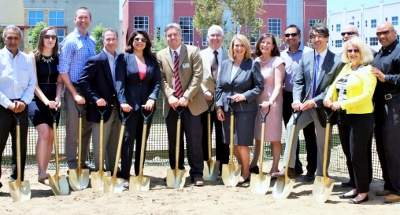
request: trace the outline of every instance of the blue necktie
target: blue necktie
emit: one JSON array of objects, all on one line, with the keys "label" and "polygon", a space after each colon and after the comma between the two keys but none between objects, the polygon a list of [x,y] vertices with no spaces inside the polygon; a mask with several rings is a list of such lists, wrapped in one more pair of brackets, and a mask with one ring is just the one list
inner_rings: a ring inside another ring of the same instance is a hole
[{"label": "blue necktie", "polygon": [[317,88],[318,75],[319,71],[319,67],[320,55],[318,55],[320,54],[316,55],[314,59],[313,75],[312,94],[312,98],[316,96],[315,95]]}]

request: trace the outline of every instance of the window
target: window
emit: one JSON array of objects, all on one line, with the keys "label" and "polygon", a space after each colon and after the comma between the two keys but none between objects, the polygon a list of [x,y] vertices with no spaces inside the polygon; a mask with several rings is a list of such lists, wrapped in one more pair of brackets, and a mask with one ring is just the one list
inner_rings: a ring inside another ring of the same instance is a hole
[{"label": "window", "polygon": [[378,44],[378,38],[376,37],[370,37],[370,46],[377,46]]},{"label": "window", "polygon": [[65,36],[65,29],[61,28],[62,29],[57,29],[56,33],[58,38],[58,42],[64,41],[63,40]]},{"label": "window", "polygon": [[361,22],[357,21],[357,28],[360,28],[360,23]]},{"label": "window", "polygon": [[35,26],[38,22],[42,22],[44,20],[43,15],[43,11],[29,11],[28,14],[28,22],[29,26]]},{"label": "window", "polygon": [[375,19],[371,19],[371,28],[376,28],[377,22],[377,20]]},{"label": "window", "polygon": [[64,11],[49,11],[48,20],[48,25],[51,26],[64,26]]},{"label": "window", "polygon": [[331,31],[335,30],[334,29],[334,25],[331,26]]},{"label": "window", "polygon": [[342,40],[335,40],[335,47],[338,48],[342,47]]},{"label": "window", "polygon": [[365,27],[368,27],[368,22],[369,21],[365,20]]},{"label": "window", "polygon": [[365,41],[365,43],[368,44],[368,38],[366,36]]},{"label": "window", "polygon": [[[323,21],[319,19],[310,19],[309,22],[309,26],[312,27],[316,24],[319,23],[320,23]],[[333,27],[332,28],[333,30]]]},{"label": "window", "polygon": [[208,42],[207,37],[208,30],[207,29],[203,29],[201,30],[202,40],[202,46],[204,47],[208,46]]},{"label": "window", "polygon": [[341,25],[340,24],[336,24],[336,32],[340,32],[341,30]]},{"label": "window", "polygon": [[183,43],[186,44],[192,45],[193,43],[193,18],[189,16],[183,16],[179,18],[179,23],[181,27],[182,31],[182,35]]},{"label": "window", "polygon": [[149,28],[149,17],[147,16],[135,16],[134,19],[134,29],[136,30],[140,30],[148,32]]},{"label": "window", "polygon": [[276,36],[280,36],[281,32],[281,20],[278,18],[269,18],[268,21],[268,32]]},{"label": "window", "polygon": [[391,20],[392,24],[393,25],[398,25],[398,16],[395,16],[391,18],[392,22]]},{"label": "window", "polygon": [[354,22],[349,22],[349,25],[354,25]]}]

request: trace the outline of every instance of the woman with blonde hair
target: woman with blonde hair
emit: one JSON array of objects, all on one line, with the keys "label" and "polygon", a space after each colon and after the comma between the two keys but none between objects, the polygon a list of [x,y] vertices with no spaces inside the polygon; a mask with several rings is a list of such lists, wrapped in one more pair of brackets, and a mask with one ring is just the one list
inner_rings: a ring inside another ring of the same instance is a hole
[{"label": "woman with blonde hair", "polygon": [[352,190],[340,196],[342,198],[350,198],[352,203],[357,204],[368,201],[369,181],[370,170],[369,166],[369,142],[372,136],[374,119],[373,116],[373,103],[372,101],[375,88],[377,82],[376,77],[372,74],[373,68],[370,64],[373,59],[372,53],[368,46],[357,37],[353,37],[344,44],[344,50],[342,56],[342,61],[346,64],[329,88],[324,101],[325,106],[339,112],[338,119],[339,134],[343,150],[349,150],[351,165],[354,174],[349,177],[353,177],[355,183]]},{"label": "woman with blonde hair", "polygon": [[[233,37],[230,45],[228,54],[230,59],[223,61],[217,82],[216,97],[217,118],[221,121],[224,121],[223,126],[225,134],[229,134],[230,128],[229,120],[225,121],[225,119],[229,119],[231,106],[235,114],[234,139],[235,146],[234,151],[237,158],[241,166],[242,177],[239,182],[240,184],[247,185],[250,179],[249,165],[250,161],[250,153],[249,146],[253,145],[254,131],[254,123],[258,108],[257,98],[263,89],[263,78],[260,72],[260,66],[259,62],[254,62],[251,57],[250,41],[244,35],[238,34]],[[225,135],[225,143],[230,144],[229,135]]]}]

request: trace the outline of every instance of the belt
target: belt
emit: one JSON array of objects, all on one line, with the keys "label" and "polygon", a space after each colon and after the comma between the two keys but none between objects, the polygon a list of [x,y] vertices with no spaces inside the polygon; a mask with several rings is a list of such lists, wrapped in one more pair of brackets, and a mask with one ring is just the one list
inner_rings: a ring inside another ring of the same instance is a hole
[{"label": "belt", "polygon": [[400,93],[386,93],[388,94],[384,94],[384,99],[387,101],[392,99],[400,95]]}]

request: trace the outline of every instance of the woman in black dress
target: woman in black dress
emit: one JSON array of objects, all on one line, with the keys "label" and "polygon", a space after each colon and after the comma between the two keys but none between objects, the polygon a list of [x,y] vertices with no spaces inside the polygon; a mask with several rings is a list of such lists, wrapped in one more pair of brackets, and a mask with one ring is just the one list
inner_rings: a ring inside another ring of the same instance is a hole
[{"label": "woman in black dress", "polygon": [[[43,184],[48,177],[47,170],[48,164],[51,156],[54,133],[53,135],[53,120],[50,109],[56,110],[61,106],[60,97],[63,85],[57,69],[58,61],[58,42],[56,32],[54,28],[48,27],[42,30],[39,36],[38,46],[34,53],[35,57],[37,78],[37,85],[35,89],[35,97],[29,105],[29,117],[36,128],[38,132],[38,137],[36,149],[36,156],[38,164],[38,181]],[[59,119],[59,115],[57,115],[57,123]]]},{"label": "woman in black dress", "polygon": [[[148,34],[144,31],[135,31],[130,36],[127,42],[127,46],[125,55],[126,69],[126,74],[124,78],[125,92],[126,99],[129,105],[133,108],[133,112],[127,122],[126,131],[121,153],[121,176],[125,179],[129,179],[133,153],[133,148],[134,142],[136,142],[135,155],[135,174],[139,175],[139,170],[141,143],[144,118],[141,112],[143,108],[145,112],[155,111],[155,103],[159,95],[161,74],[157,60],[151,51],[151,42]],[[147,135],[149,134],[151,119],[149,119],[148,126]]]}]

